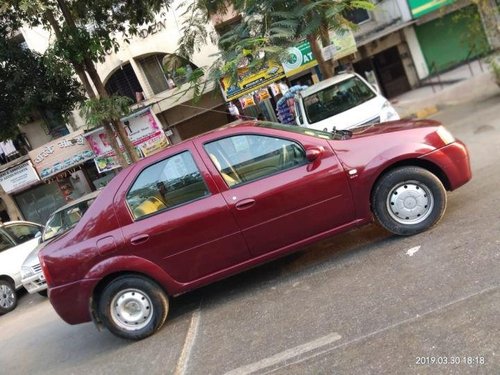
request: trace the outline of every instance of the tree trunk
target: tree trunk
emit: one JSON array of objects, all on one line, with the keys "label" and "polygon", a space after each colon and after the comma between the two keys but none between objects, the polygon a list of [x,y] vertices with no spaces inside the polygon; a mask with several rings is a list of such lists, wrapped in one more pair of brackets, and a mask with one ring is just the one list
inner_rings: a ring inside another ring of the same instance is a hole
[{"label": "tree trunk", "polygon": [[128,164],[125,158],[120,149],[115,132],[111,124],[109,123],[105,123],[103,127],[106,133],[108,140],[109,140],[112,147],[115,151],[117,159],[120,165],[124,168],[129,165]]},{"label": "tree trunk", "polygon": [[307,40],[309,41],[314,58],[317,60],[319,68],[324,79],[333,77],[332,69],[331,65],[324,60],[316,35],[311,34],[307,36]]}]

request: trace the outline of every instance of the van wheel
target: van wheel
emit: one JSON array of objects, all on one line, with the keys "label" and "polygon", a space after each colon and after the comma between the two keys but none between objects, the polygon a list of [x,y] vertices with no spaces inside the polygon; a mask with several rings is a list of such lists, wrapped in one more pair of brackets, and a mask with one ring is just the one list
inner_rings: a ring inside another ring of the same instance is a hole
[{"label": "van wheel", "polygon": [[14,285],[10,282],[6,280],[0,280],[0,315],[5,314],[15,309],[17,305],[18,300]]},{"label": "van wheel", "polygon": [[141,340],[151,335],[161,328],[165,321],[168,313],[168,298],[162,288],[157,284],[151,280],[145,277],[133,275],[128,275],[119,277],[110,282],[104,289],[99,299],[98,308],[99,317],[107,329],[114,334],[125,339],[136,340]]},{"label": "van wheel", "polygon": [[424,231],[437,224],[443,215],[446,207],[447,199],[445,188],[439,179],[433,174],[427,170],[419,167],[402,167],[390,171],[377,182],[372,197],[372,209],[377,220],[384,228],[397,235],[413,235]]}]

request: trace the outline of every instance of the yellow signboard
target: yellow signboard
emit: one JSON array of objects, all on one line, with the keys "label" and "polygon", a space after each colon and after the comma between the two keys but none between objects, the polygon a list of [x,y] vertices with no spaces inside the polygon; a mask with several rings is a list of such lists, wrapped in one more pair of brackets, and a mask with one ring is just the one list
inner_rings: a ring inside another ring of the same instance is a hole
[{"label": "yellow signboard", "polygon": [[239,69],[237,83],[231,84],[231,77],[223,77],[220,81],[221,89],[226,101],[230,101],[250,93],[269,84],[285,77],[285,74],[282,66],[274,63],[270,63],[264,68],[256,73],[252,74],[248,68]]}]

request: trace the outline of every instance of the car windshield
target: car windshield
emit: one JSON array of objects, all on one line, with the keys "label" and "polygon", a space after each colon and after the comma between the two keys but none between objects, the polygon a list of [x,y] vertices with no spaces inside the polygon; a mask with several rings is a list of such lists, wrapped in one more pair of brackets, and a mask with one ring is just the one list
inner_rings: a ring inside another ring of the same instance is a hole
[{"label": "car windshield", "polygon": [[90,199],[79,202],[62,210],[55,212],[48,220],[45,226],[42,238],[43,242],[57,236],[61,235],[71,229],[77,224],[88,208],[95,199],[95,198]]},{"label": "car windshield", "polygon": [[303,99],[304,103],[305,113],[310,124],[313,124],[353,108],[377,96],[362,80],[355,76],[347,79],[308,96]]}]

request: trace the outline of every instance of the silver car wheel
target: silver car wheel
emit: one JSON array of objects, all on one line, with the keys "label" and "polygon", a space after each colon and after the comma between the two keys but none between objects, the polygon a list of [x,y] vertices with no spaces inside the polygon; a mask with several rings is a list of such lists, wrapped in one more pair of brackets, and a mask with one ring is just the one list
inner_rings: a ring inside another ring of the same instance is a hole
[{"label": "silver car wheel", "polygon": [[387,197],[387,208],[391,217],[398,223],[408,225],[421,223],[431,214],[434,207],[434,200],[433,195],[429,188],[423,183],[416,181],[406,181],[393,187]]},{"label": "silver car wheel", "polygon": [[121,291],[116,294],[112,300],[111,305],[111,318],[115,324],[125,330],[139,330],[148,325],[153,316],[153,307],[152,302],[149,296],[141,290],[129,288]]},{"label": "silver car wheel", "polygon": [[9,309],[15,304],[16,298],[15,294],[15,290],[9,286],[5,284],[1,284],[3,285],[0,285],[0,307],[4,309]]}]

